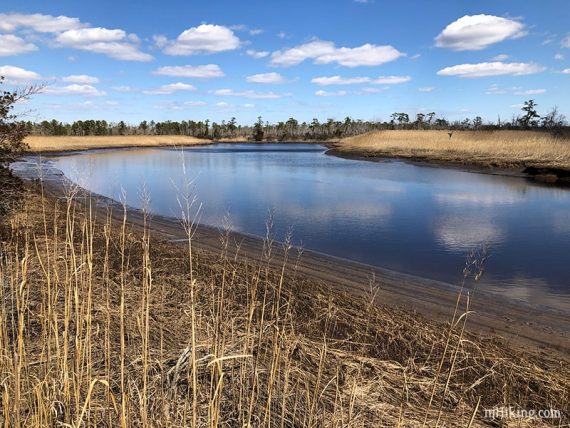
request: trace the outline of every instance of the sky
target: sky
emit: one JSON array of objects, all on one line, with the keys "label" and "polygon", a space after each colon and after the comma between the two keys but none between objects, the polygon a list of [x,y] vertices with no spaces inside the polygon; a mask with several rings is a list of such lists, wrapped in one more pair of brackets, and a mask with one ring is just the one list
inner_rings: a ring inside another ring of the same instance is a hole
[{"label": "sky", "polygon": [[7,89],[34,84],[46,85],[43,92],[18,108],[32,121],[57,119],[66,122],[83,119],[123,120],[134,125],[143,120],[228,120],[233,116],[242,124],[252,123],[260,116],[272,123],[294,117],[301,121],[336,119],[388,120],[392,112],[433,113],[450,120],[479,116],[486,120],[509,119],[519,114],[523,101],[534,98],[543,114],[555,106],[566,116],[570,116],[570,3],[566,0],[522,1],[498,0],[330,0],[326,1],[270,0],[150,1],[4,0],[0,1],[0,75],[5,76]]}]

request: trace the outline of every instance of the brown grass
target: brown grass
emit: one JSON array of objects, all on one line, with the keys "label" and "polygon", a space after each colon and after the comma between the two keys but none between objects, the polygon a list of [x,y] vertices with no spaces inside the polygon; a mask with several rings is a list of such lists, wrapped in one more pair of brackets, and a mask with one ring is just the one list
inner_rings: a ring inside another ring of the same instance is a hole
[{"label": "brown grass", "polygon": [[168,146],[184,146],[193,145],[210,144],[211,140],[200,139],[188,136],[169,136],[165,135],[149,136],[138,135],[136,136],[30,136],[26,137],[25,141],[33,152],[54,152],[74,150],[82,150],[108,148],[145,147]]},{"label": "brown grass", "polygon": [[[570,398],[570,369],[563,364],[551,363],[546,357],[527,355],[496,339],[491,340],[470,336],[464,328],[469,317],[465,300],[458,297],[459,311],[448,325],[435,324],[416,315],[382,306],[382,285],[371,281],[368,300],[332,292],[326,285],[309,281],[298,275],[287,245],[278,253],[269,233],[258,262],[240,262],[238,247],[222,232],[219,255],[193,251],[192,197],[182,198],[189,240],[185,246],[175,245],[152,236],[148,227],[136,231],[125,220],[117,225],[107,216],[98,219],[90,201],[77,205],[71,190],[67,199],[52,201],[32,193],[26,199],[26,208],[9,220],[9,239],[0,246],[0,421],[3,426],[45,426],[266,427],[456,427],[485,426],[481,409],[498,406],[518,406],[525,409],[555,408],[565,411]],[[567,414],[563,420],[518,421],[516,426],[539,426],[569,422]],[[281,270],[268,267],[277,254],[281,254]]]},{"label": "brown grass", "polygon": [[391,157],[446,163],[469,164],[487,167],[521,168],[531,166],[545,168],[557,168],[570,169],[570,140],[553,138],[549,133],[526,131],[455,131],[450,139],[447,131],[427,131],[396,130],[392,131],[378,131],[344,139],[335,146],[340,153],[368,156]]}]

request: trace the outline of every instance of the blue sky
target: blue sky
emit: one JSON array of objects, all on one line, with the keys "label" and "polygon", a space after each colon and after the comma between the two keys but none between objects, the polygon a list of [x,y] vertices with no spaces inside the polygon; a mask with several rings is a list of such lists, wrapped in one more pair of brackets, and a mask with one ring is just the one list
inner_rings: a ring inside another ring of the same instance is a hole
[{"label": "blue sky", "polygon": [[31,120],[55,119],[66,121],[89,118],[136,123],[142,120],[227,120],[234,116],[242,123],[251,123],[259,116],[274,122],[293,116],[301,120],[336,118],[387,119],[392,112],[435,112],[449,120],[480,115],[486,120],[516,116],[524,100],[535,98],[542,114],[554,106],[570,117],[570,6],[567,0],[530,1],[404,0],[398,2],[381,0],[277,1],[152,1],[2,0],[0,7],[0,74],[6,76],[8,87],[47,82],[46,90],[24,106]]}]

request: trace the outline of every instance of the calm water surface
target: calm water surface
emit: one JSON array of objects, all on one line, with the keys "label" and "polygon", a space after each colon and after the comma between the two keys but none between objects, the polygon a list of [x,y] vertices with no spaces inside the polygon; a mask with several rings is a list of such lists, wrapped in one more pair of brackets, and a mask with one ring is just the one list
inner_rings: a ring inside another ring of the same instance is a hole
[{"label": "calm water surface", "polygon": [[194,192],[202,206],[201,223],[219,227],[228,211],[233,230],[263,236],[269,211],[274,210],[275,233],[281,240],[292,226],[295,243],[309,249],[377,266],[453,283],[460,282],[466,252],[482,244],[490,245],[491,253],[483,283],[478,286],[533,304],[570,308],[570,190],[541,186],[521,179],[463,172],[450,169],[416,166],[396,161],[378,163],[343,159],[326,155],[324,146],[298,144],[292,145],[268,144],[252,145],[219,144],[180,151],[172,149],[139,149],[92,151],[53,159],[55,166],[73,180],[92,191],[118,200],[125,189],[128,205],[140,208],[142,188],[149,192],[151,209],[158,214],[179,217],[180,210],[177,198],[185,181],[183,163],[186,167],[186,177],[194,181]]}]

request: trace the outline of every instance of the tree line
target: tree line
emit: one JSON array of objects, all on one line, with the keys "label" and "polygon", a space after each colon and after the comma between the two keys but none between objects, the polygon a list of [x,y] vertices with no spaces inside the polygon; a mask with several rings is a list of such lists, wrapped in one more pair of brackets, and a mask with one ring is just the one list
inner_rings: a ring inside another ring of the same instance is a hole
[{"label": "tree line", "polygon": [[265,122],[261,117],[252,125],[238,124],[235,117],[218,122],[186,120],[178,121],[143,121],[137,124],[128,124],[124,121],[110,122],[103,120],[79,120],[72,123],[65,123],[55,120],[36,123],[25,122],[27,132],[33,135],[66,136],[146,135],[181,135],[211,139],[221,139],[225,138],[279,141],[296,140],[327,140],[352,136],[372,131],[401,129],[412,130],[496,130],[503,129],[510,130],[521,129],[546,130],[555,133],[562,133],[568,130],[568,122],[556,107],[543,116],[538,115],[536,101],[528,100],[522,106],[520,115],[514,116],[509,120],[503,120],[499,117],[496,122],[484,122],[480,116],[451,121],[437,116],[435,112],[419,113],[412,117],[407,113],[397,112],[391,114],[389,120],[369,121],[357,120],[347,117],[343,120],[328,119],[322,122],[315,118],[309,122],[300,122],[293,117],[276,123]]}]

